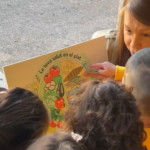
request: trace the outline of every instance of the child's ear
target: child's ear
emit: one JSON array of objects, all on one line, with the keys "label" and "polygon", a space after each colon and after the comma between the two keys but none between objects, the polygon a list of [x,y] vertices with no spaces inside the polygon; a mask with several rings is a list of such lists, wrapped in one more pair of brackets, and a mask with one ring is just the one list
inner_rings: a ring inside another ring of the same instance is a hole
[{"label": "child's ear", "polygon": [[130,92],[132,93],[133,89],[133,88],[128,82],[128,80],[129,76],[126,72],[122,79],[122,84],[125,85],[126,89]]},{"label": "child's ear", "polygon": [[124,76],[122,80],[122,84],[124,84],[126,86],[131,86],[130,83],[130,77],[129,73],[125,72]]}]

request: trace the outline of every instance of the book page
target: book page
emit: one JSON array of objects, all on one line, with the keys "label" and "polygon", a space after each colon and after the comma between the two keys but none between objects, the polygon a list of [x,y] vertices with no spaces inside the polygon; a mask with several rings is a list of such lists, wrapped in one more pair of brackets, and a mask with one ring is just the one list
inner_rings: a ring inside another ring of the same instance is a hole
[{"label": "book page", "polygon": [[51,124],[50,132],[54,132],[55,128],[59,128],[62,121],[64,117],[64,112],[68,105],[67,103],[67,99],[76,93],[76,92],[83,83],[92,79],[93,78],[84,76],[84,73],[87,69],[89,72],[90,68],[89,69],[88,65],[94,63],[103,62],[108,60],[106,48],[106,44],[105,37],[102,37],[95,39],[79,44],[60,50],[53,52],[18,63],[3,67],[7,83],[9,89],[16,87],[22,87],[27,89],[33,92],[39,96],[43,101],[45,105],[49,111],[51,116]]}]

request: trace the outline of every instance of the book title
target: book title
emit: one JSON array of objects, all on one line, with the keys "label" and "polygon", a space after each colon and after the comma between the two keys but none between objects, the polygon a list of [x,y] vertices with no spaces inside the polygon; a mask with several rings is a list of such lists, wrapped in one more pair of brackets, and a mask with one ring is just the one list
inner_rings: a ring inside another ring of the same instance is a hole
[{"label": "book title", "polygon": [[54,61],[58,60],[59,59],[66,58],[70,58],[74,59],[81,60],[81,56],[77,54],[71,53],[65,53],[61,54],[62,53],[58,54],[57,54],[53,57],[51,58],[53,59],[48,60],[39,71],[40,74],[42,74],[47,67]]}]

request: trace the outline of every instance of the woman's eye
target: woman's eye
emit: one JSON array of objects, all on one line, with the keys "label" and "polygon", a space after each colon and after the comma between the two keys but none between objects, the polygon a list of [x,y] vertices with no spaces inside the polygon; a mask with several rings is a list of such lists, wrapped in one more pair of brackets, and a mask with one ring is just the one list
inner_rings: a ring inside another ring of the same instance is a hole
[{"label": "woman's eye", "polygon": [[126,32],[131,33],[131,30],[127,29],[126,28]]},{"label": "woman's eye", "polygon": [[150,34],[143,34],[143,36],[148,37],[150,36]]}]

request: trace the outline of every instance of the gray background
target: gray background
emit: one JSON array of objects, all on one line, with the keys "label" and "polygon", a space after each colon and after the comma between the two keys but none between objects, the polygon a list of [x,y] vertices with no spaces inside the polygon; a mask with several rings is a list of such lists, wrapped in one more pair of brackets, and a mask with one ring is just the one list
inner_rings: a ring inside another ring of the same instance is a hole
[{"label": "gray background", "polygon": [[96,31],[106,29],[115,28],[116,26],[117,17],[119,2],[119,0],[0,0],[0,71],[2,67],[10,64],[37,56],[66,47],[80,43],[91,39],[92,34]]}]

